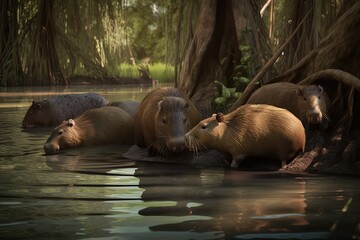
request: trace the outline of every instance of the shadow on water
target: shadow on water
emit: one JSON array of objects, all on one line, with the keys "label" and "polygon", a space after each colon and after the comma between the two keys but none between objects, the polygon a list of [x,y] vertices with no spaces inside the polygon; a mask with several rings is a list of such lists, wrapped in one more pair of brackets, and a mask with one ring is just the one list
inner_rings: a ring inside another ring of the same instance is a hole
[{"label": "shadow on water", "polygon": [[[0,231],[2,239],[97,239],[280,239],[359,239],[360,213],[358,178],[337,176],[298,174],[293,174],[275,171],[244,171],[247,166],[240,170],[233,170],[220,165],[214,166],[199,162],[191,164],[168,162],[141,161],[124,158],[123,154],[129,150],[130,146],[96,146],[71,149],[56,155],[45,155],[42,146],[53,129],[47,128],[24,130],[19,127],[26,108],[0,107]],[[13,98],[0,101],[15,102]]]}]

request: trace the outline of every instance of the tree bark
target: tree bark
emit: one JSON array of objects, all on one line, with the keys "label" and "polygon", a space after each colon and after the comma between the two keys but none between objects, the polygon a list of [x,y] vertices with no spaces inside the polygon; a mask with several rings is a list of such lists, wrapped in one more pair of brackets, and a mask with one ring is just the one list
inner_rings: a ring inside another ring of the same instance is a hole
[{"label": "tree bark", "polygon": [[0,29],[0,86],[15,86],[21,84],[22,76],[22,71],[20,59],[19,48],[18,28],[17,13],[18,9],[18,5],[17,1],[5,0],[0,2],[0,19],[1,17]]},{"label": "tree bark", "polygon": [[[180,75],[179,88],[185,91],[201,111],[203,116],[205,116],[211,113],[211,101],[208,100],[213,98],[213,84],[215,80],[226,82],[229,70],[231,69],[232,63],[231,59],[238,54],[234,48],[237,44],[237,40],[235,32],[234,22],[232,16],[226,14],[231,8],[229,1],[207,0],[209,1],[202,1],[197,25],[194,36],[186,53]],[[222,66],[220,62],[224,56],[229,57]]]},{"label": "tree bark", "polygon": [[326,131],[315,129],[310,129],[307,133],[306,153],[294,159],[287,167],[288,170],[295,171],[311,171],[332,173],[353,174],[360,175],[360,128],[359,124],[360,120],[360,38],[359,32],[360,20],[360,2],[356,1],[351,7],[347,4],[342,9],[349,9],[342,14],[329,30],[328,34],[325,36],[318,46],[293,67],[281,75],[272,80],[272,82],[287,81],[302,84],[321,84],[331,99],[330,112],[331,122],[331,126],[330,130]]},{"label": "tree bark", "polygon": [[27,57],[26,68],[29,78],[25,81],[25,85],[31,86],[34,85],[61,85],[68,84],[64,77],[60,65],[55,45],[56,31],[55,21],[53,17],[53,12],[54,0],[41,0],[39,4],[39,9],[37,13],[36,20],[34,23],[33,29],[31,33],[30,46],[29,52]]},{"label": "tree bark", "polygon": [[[256,4],[250,0],[244,1],[226,1],[209,0],[202,1],[197,24],[194,35],[188,47],[182,64],[182,68],[180,72],[179,88],[186,92],[196,105],[204,117],[211,115],[213,112],[212,102],[214,98],[214,81],[218,81],[227,86],[233,86],[233,76],[235,67],[240,61],[242,55],[239,49],[239,44],[244,37],[243,31],[247,28],[251,29],[253,46],[255,56],[252,61],[254,65],[259,65],[265,61],[266,55],[262,49],[269,49],[268,41],[263,40],[261,28],[253,16],[254,11],[260,17]],[[266,30],[264,36],[267,38]]]}]

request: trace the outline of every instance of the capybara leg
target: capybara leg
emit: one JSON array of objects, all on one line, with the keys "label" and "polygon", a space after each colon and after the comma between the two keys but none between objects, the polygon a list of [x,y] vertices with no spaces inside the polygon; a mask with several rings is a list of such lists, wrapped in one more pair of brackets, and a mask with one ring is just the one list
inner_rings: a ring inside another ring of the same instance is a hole
[{"label": "capybara leg", "polygon": [[232,160],[231,167],[232,168],[238,168],[239,164],[239,162],[235,160]]},{"label": "capybara leg", "polygon": [[241,154],[235,157],[233,157],[233,159],[231,163],[231,168],[238,168],[239,164],[243,161],[246,156],[247,155]]},{"label": "capybara leg", "polygon": [[292,153],[288,154],[285,150],[285,146],[283,150],[282,148],[282,151],[279,152],[278,157],[281,161],[281,168],[285,168],[288,159],[292,159],[291,156],[292,155],[294,154]]}]

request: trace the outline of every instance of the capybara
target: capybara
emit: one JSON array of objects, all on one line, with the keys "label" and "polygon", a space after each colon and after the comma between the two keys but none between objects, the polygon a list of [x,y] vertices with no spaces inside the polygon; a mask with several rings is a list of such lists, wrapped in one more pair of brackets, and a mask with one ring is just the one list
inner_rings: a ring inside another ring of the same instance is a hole
[{"label": "capybara", "polygon": [[137,109],[139,105],[139,102],[133,101],[121,101],[117,102],[111,102],[107,105],[110,106],[120,107],[126,111],[133,117],[135,116]]},{"label": "capybara", "polygon": [[140,104],[134,119],[135,129],[135,142],[139,147],[148,148],[150,154],[163,155],[168,155],[172,153],[182,151],[186,149],[184,136],[186,132],[196,125],[200,120],[200,115],[195,106],[187,96],[178,89],[167,87],[153,90],[147,94]]},{"label": "capybara", "polygon": [[99,108],[91,109],[84,112],[74,119],[70,119],[65,121],[55,128],[55,129],[47,140],[43,147],[46,153],[49,154],[56,153],[61,150],[74,147],[86,145],[126,144],[134,144],[134,127],[133,118],[124,110],[118,107],[108,106]]},{"label": "capybara", "polygon": [[53,127],[59,125],[63,121],[72,118],[74,118],[79,115],[83,112],[89,109],[105,106],[108,102],[104,97],[98,94],[94,93],[86,93],[82,94],[67,94],[54,97],[48,100],[44,100],[37,102],[33,101],[24,118],[21,125],[25,128],[36,127]]},{"label": "capybara", "polygon": [[328,95],[323,90],[322,86],[318,85],[305,85],[303,86],[286,82],[280,82],[262,86],[251,95],[247,102],[249,104],[267,104],[287,109],[300,119],[305,126],[309,123],[314,124],[321,124],[326,128],[328,127],[329,123],[328,109],[330,102]]},{"label": "capybara", "polygon": [[290,112],[288,110],[269,105],[261,104],[247,104],[240,107],[226,115],[221,113],[215,114],[211,117],[203,120],[195,127],[185,135],[186,144],[190,150],[197,151],[205,149],[213,149],[232,155],[231,167],[237,167],[241,160],[246,156],[275,157],[282,161],[282,167],[299,152],[304,151],[305,141],[305,131],[301,121]]}]

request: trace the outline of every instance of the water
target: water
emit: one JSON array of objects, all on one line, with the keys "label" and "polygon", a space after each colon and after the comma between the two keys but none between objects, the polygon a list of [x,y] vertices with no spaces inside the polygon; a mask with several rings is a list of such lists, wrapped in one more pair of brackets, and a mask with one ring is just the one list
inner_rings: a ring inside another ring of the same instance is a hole
[{"label": "water", "polygon": [[51,89],[39,88],[26,91],[22,88],[3,90],[0,94],[0,233],[1,239],[200,239],[360,239],[359,178],[340,176],[298,174],[288,174],[275,171],[261,172],[233,170],[220,166],[192,165],[180,163],[167,163],[144,161],[134,161],[121,157],[131,146],[101,146],[72,149],[58,155],[45,156],[41,147],[53,129],[43,128],[25,130],[20,127],[22,119],[32,100],[38,100],[58,94],[93,91],[100,93],[111,101],[130,100],[139,100],[151,89],[146,87],[96,86]]}]

